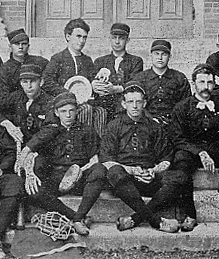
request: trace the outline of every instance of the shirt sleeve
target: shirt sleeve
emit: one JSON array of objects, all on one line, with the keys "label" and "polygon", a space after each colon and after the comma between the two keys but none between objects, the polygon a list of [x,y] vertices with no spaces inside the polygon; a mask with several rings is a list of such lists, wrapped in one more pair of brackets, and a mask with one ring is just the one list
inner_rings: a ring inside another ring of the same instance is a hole
[{"label": "shirt sleeve", "polygon": [[89,159],[93,157],[94,155],[99,154],[100,146],[100,138],[93,127],[89,127],[87,131],[87,136],[84,143],[83,143],[86,147],[87,156]]},{"label": "shirt sleeve", "polygon": [[32,136],[32,137],[26,144],[31,150],[33,152],[37,152],[42,148],[44,147],[51,141],[59,134],[59,128],[57,124],[49,124],[41,127],[39,131]]},{"label": "shirt sleeve", "polygon": [[135,76],[139,73],[143,71],[143,62],[142,58],[139,57],[136,61],[135,65],[134,65],[132,70],[129,76],[130,80],[134,79]]},{"label": "shirt sleeve", "polygon": [[184,103],[181,103],[175,107],[172,114],[172,121],[170,129],[171,129],[171,138],[173,142],[174,146],[176,150],[182,150],[187,151],[197,156],[199,152],[204,151],[195,144],[190,142],[186,133],[187,123],[186,109],[185,105],[187,105],[187,103],[183,104]]},{"label": "shirt sleeve", "polygon": [[178,102],[185,99],[190,96],[192,95],[191,90],[191,86],[186,76],[182,73],[180,73],[178,77],[178,81],[179,85],[180,86],[177,94],[178,98]]},{"label": "shirt sleeve", "polygon": [[44,83],[42,87],[46,92],[53,96],[57,96],[59,94],[63,92],[63,90],[60,86],[58,82],[58,77],[60,66],[60,64],[57,58],[52,56],[50,61],[43,72]]},{"label": "shirt sleeve", "polygon": [[106,132],[101,142],[100,155],[100,162],[115,161],[117,161],[118,147],[118,130],[115,121],[113,121],[109,123],[107,127]]},{"label": "shirt sleeve", "polygon": [[16,144],[4,128],[0,127],[0,146],[2,151],[0,165],[0,169],[2,169],[3,173],[12,173],[13,171],[14,164],[16,159]]},{"label": "shirt sleeve", "polygon": [[172,143],[169,138],[167,132],[164,131],[162,126],[159,123],[155,122],[155,128],[154,137],[155,141],[154,146],[154,153],[156,154],[158,163],[162,162],[163,161],[168,161],[171,163],[173,159],[173,147]]}]

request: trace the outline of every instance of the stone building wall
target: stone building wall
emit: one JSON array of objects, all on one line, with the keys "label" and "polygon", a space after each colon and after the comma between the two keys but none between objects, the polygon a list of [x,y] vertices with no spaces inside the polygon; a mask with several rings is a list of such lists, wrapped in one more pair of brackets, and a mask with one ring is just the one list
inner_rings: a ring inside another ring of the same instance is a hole
[{"label": "stone building wall", "polygon": [[207,38],[211,38],[215,39],[218,37],[219,31],[219,0],[204,0],[204,37]]},{"label": "stone building wall", "polygon": [[[169,39],[173,46],[172,57],[170,62],[170,66],[183,72],[190,78],[191,71],[197,63],[204,62],[210,53],[218,50],[216,45],[219,31],[219,0],[193,0],[194,9],[193,28],[193,38],[183,40]],[[27,0],[0,0],[0,15],[7,27],[9,31],[16,28],[25,27],[25,4]],[[38,38],[32,37],[30,40],[31,46],[30,53],[41,55],[49,59],[52,55],[65,47],[65,43],[63,35],[59,38]],[[144,60],[145,68],[150,67],[150,45],[153,40],[148,38],[135,40],[131,38],[128,48],[128,52],[141,56]],[[93,38],[92,39],[88,39],[84,52],[90,55],[93,59],[110,51],[109,42],[106,37],[101,40]],[[0,55],[5,62],[8,58],[9,54],[8,42],[6,37],[0,37]]]}]

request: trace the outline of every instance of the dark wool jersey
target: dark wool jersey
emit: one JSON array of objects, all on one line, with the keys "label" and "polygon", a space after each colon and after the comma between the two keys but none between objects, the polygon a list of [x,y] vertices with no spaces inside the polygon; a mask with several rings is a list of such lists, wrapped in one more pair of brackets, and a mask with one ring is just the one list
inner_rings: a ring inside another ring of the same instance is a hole
[{"label": "dark wool jersey", "polygon": [[147,104],[146,108],[149,113],[156,117],[156,116],[163,115],[171,114],[175,104],[182,100],[191,95],[191,91],[189,82],[185,75],[181,72],[173,69],[168,68],[165,73],[161,76],[157,75],[152,68],[144,71],[138,74],[134,79],[140,82],[146,93],[147,99]]},{"label": "dark wool jersey", "polygon": [[163,136],[162,129],[158,123],[154,121],[150,118],[144,116],[137,122],[133,121],[127,114],[122,114],[108,124],[107,132],[104,137],[101,144],[100,154],[100,158],[101,162],[111,161],[115,161],[125,165],[130,165],[136,166],[138,165],[145,168],[153,167],[162,161],[171,161],[172,155],[172,148],[167,138]]},{"label": "dark wool jersey", "polygon": [[26,54],[24,58],[24,62],[22,63],[18,61],[13,58],[12,54],[11,53],[10,59],[3,64],[0,68],[0,96],[4,96],[5,93],[11,92],[22,89],[20,82],[19,75],[20,77],[20,71],[21,65],[26,64],[32,64],[39,65],[43,71],[48,63],[48,60],[43,57]]},{"label": "dark wool jersey", "polygon": [[[25,135],[23,140],[25,144],[32,136],[34,134],[40,129],[42,123],[45,119],[45,116],[48,110],[50,103],[49,103],[53,98],[47,94],[42,90],[41,91],[38,97],[35,98],[27,111],[26,104],[29,100],[23,90],[19,90],[9,94],[7,94],[3,97],[0,96],[0,122],[8,118],[15,126],[20,127],[22,132]],[[10,115],[7,114],[8,110],[10,110]]]},{"label": "dark wool jersey", "polygon": [[75,163],[81,167],[88,163],[93,156],[99,152],[99,138],[95,130],[91,127],[83,125],[80,123],[77,122],[68,129],[67,129],[61,125],[56,124],[43,126],[39,132],[35,134],[31,140],[26,145],[33,151],[39,151],[40,149],[44,151],[51,164],[58,166],[60,165],[65,166],[70,166]]},{"label": "dark wool jersey", "polygon": [[219,102],[217,96],[212,96],[211,99],[215,104],[215,111],[211,111],[206,107],[202,110],[196,107],[199,102],[195,97],[196,96],[192,96],[187,98],[181,102],[177,104],[172,114],[171,136],[176,150],[184,150],[196,155],[203,150],[203,146],[207,145],[210,146],[215,142],[219,140]]}]

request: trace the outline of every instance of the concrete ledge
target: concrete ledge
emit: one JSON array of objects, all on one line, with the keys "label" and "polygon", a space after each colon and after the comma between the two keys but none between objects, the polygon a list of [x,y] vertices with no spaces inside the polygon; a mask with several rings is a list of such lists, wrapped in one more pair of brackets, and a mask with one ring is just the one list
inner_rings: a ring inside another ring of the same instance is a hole
[{"label": "concrete ledge", "polygon": [[219,169],[216,169],[215,173],[213,174],[204,170],[204,169],[201,168],[197,170],[193,177],[194,187],[197,190],[218,190],[219,186]]},{"label": "concrete ledge", "polygon": [[[115,222],[118,216],[125,215],[133,214],[133,210],[130,208],[118,198],[112,197],[109,192],[108,194],[103,192],[102,194],[90,211],[89,214],[91,216],[95,219],[95,222]],[[198,222],[219,222],[219,195],[218,191],[214,190],[203,190],[201,191],[195,191],[194,196],[195,204],[197,212],[197,218]],[[64,196],[60,198],[66,205],[75,210],[77,210],[79,205],[81,201],[81,196]],[[179,219],[181,218],[179,208],[173,207],[169,213],[169,214]],[[151,198],[144,197],[146,204]],[[168,213],[164,211],[164,213]]]},{"label": "concrete ledge", "polygon": [[78,237],[79,241],[85,241],[89,249],[102,249],[107,251],[115,249],[129,249],[134,247],[139,248],[142,246],[145,246],[149,248],[149,250],[156,251],[172,251],[176,249],[191,251],[205,251],[210,250],[219,249],[219,223],[212,223],[204,224],[202,223],[196,227],[193,231],[188,233],[182,232],[172,234],[161,232],[157,230],[152,228],[146,224],[131,230],[128,230],[121,232],[117,230],[115,224],[96,224],[92,225],[89,237]]},{"label": "concrete ledge", "polygon": [[[219,177],[218,168],[214,175],[207,172],[202,169],[199,169],[194,176],[194,188],[195,186],[194,196],[195,204],[197,212],[197,216],[198,222],[219,222],[219,203],[218,182]],[[100,196],[100,197],[93,207],[89,213],[94,218],[96,222],[114,222],[121,215],[128,215],[134,212],[131,209],[119,199],[114,197],[109,191],[103,191]],[[79,196],[66,195],[59,198],[65,203],[65,204],[75,210],[77,210],[79,205],[81,201],[81,197]],[[174,207],[170,213],[173,216],[179,219],[180,217],[180,213],[179,209]],[[146,203],[151,199],[147,197],[143,197]]]},{"label": "concrete ledge", "polygon": [[[177,249],[189,251],[202,251],[219,250],[219,224],[217,223],[200,224],[191,232],[180,232],[173,234],[165,233],[152,228],[146,224],[140,226],[133,229],[121,232],[117,230],[115,224],[110,223],[106,224],[92,224],[90,234],[88,237],[77,236],[77,241],[79,242],[84,241],[90,250],[96,250],[100,249],[106,251],[135,248],[139,249],[142,247],[147,247],[149,251],[162,252],[173,251]],[[28,227],[23,231],[17,231],[13,243],[12,250],[15,255],[20,256],[26,254],[30,254],[39,252],[39,246],[42,246],[44,252],[64,244],[60,241],[53,242],[49,237],[42,234],[33,225]],[[61,256],[64,254],[59,254],[46,257],[44,258],[79,258],[74,256],[75,250],[73,249],[68,251],[72,256]],[[20,251],[22,246],[24,251]],[[28,243],[29,246],[25,245]]]}]

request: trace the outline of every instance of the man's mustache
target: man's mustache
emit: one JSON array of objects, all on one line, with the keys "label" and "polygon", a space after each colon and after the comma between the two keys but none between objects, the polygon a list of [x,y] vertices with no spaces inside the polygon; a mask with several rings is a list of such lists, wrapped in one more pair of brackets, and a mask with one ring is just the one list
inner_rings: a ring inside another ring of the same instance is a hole
[{"label": "man's mustache", "polygon": [[201,93],[206,93],[211,94],[211,91],[209,89],[205,89],[200,92]]}]

